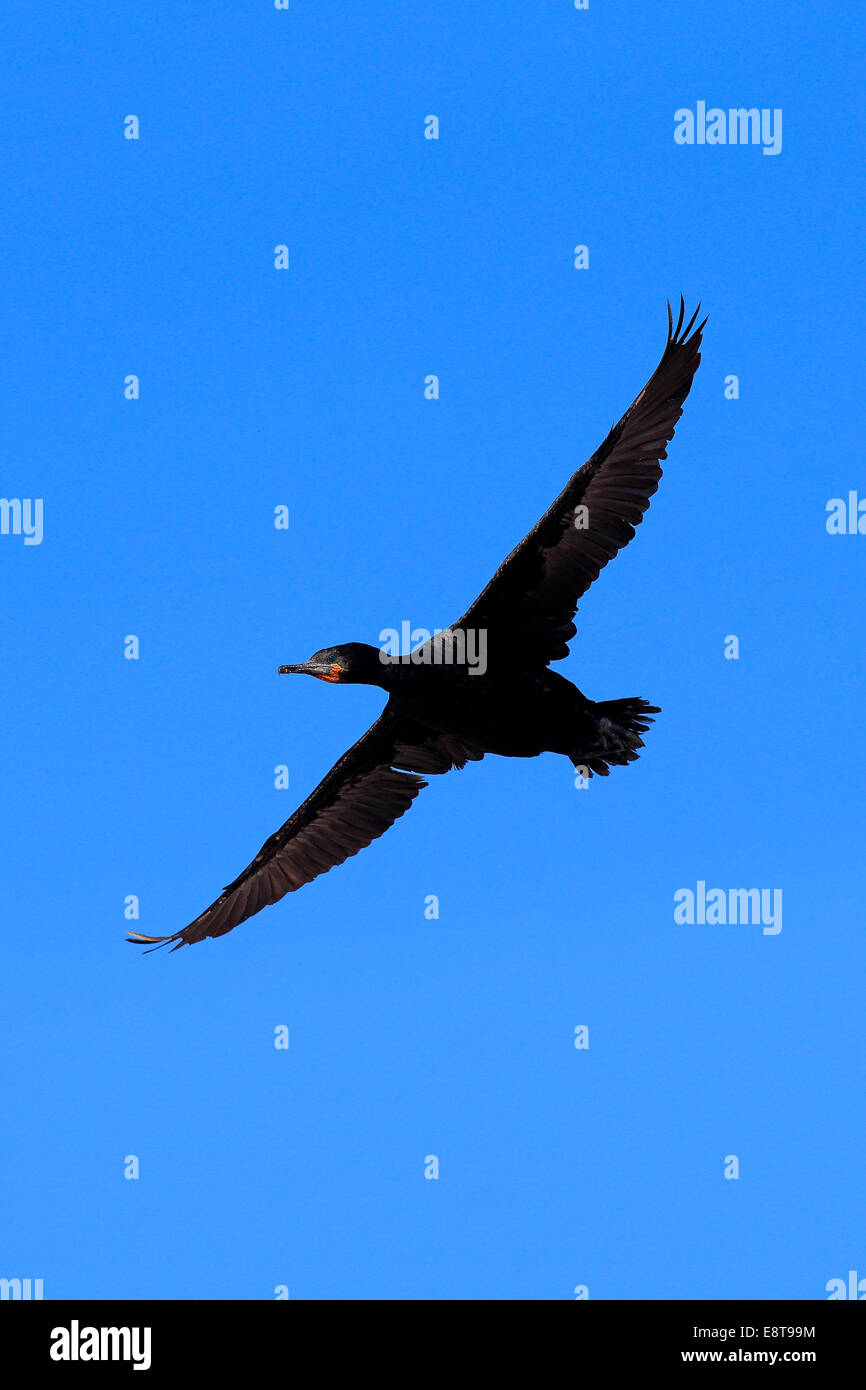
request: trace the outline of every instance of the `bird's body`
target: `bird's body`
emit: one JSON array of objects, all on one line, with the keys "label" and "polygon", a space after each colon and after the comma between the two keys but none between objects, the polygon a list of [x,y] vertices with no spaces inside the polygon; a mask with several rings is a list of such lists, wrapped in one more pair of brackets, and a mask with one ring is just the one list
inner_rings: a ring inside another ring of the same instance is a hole
[{"label": "bird's body", "polygon": [[214,903],[183,930],[163,938],[130,933],[133,942],[189,944],[223,933],[366,847],[407,810],[429,776],[493,755],[528,758],[548,751],[566,756],[587,776],[608,774],[611,767],[635,761],[656,708],[638,697],[595,702],[548,665],[568,654],[577,603],[601,570],[632,537],[661,478],[661,464],[699,362],[702,323],[692,333],[697,311],[685,328],[683,301],[675,329],[670,314],[667,346],[655,374],[594,455],[572,477],[546,513],[506,559],[464,617],[405,656],[356,642],[325,649],[299,665],[280,667],[281,672],[310,674],[327,683],[376,685],[389,695],[383,713]]},{"label": "bird's body", "polygon": [[385,715],[410,718],[426,728],[454,736],[482,753],[513,757],[533,757],[547,751],[576,757],[593,742],[597,724],[593,704],[563,675],[546,667],[527,668],[517,664],[475,675],[464,666],[434,664],[396,667],[397,678],[384,686],[391,694]]},{"label": "bird's body", "polygon": [[568,753],[579,748],[593,728],[592,703],[565,677],[545,667],[524,667],[516,652],[511,663],[473,675],[473,667],[452,663],[382,663],[377,648],[369,648],[381,678],[359,683],[380,685],[390,695],[383,714],[386,720],[408,720],[436,733],[451,734],[481,753],[497,753],[504,758],[534,758],[540,753]]},{"label": "bird's body", "polygon": [[391,696],[394,714],[406,714],[426,727],[454,735],[484,753],[515,757],[531,757],[547,751],[567,754],[578,742],[579,705],[585,704],[575,686],[556,672],[523,670],[459,679],[443,676],[433,668],[424,672],[416,686]]}]

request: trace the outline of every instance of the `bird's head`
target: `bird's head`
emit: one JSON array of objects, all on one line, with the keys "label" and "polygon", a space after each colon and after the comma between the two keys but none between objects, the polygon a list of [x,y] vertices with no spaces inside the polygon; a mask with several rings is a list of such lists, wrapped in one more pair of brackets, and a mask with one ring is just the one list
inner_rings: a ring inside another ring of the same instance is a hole
[{"label": "bird's head", "polygon": [[279,674],[297,673],[310,675],[330,683],[361,683],[375,685],[383,684],[384,667],[379,649],[362,643],[348,643],[343,645],[320,650],[304,663],[280,666]]}]

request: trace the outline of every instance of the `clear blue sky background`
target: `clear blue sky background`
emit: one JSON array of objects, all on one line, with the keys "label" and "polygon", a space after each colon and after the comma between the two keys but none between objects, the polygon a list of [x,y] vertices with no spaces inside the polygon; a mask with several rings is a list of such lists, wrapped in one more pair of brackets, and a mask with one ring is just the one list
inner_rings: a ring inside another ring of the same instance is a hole
[{"label": "clear blue sky background", "polygon": [[[44,543],[2,536],[3,908],[0,1276],[43,1277],[46,1297],[271,1298],[283,1283],[295,1298],[571,1298],[582,1283],[594,1298],[824,1298],[826,1281],[866,1267],[863,1181],[864,536],[827,535],[826,501],[866,487],[862,447],[862,197],[854,179],[862,115],[858,13],[766,4],[494,2],[233,3],[9,4],[2,13],[2,496],[45,498]],[[665,344],[665,299],[681,292],[710,311],[702,364],[645,526],[584,600],[567,674],[596,699],[640,693],[664,707],[639,763],[577,791],[566,759],[489,760],[434,782],[395,829],[358,857],[219,941],[146,957],[123,943],[125,896],[140,895],[142,932],[175,931],[203,909],[380,711],[380,693],[276,676],[279,663],[407,621],[430,628],[453,621],[643,386]],[[674,145],[674,110],[697,103],[783,108],[783,152]],[[675,924],[673,893],[696,884],[783,889],[783,930]],[[123,399],[127,374],[141,377],[140,401]],[[273,269],[277,244],[292,248],[288,272]],[[122,138],[128,113],[142,122],[138,143]],[[423,139],[427,114],[441,118],[439,142]],[[140,661],[123,659],[128,633],[140,636]],[[576,244],[590,246],[590,270],[573,268]],[[290,506],[290,531],[273,529],[278,504]],[[424,920],[426,895],[439,895],[440,920]],[[429,373],[441,377],[441,399],[423,398]],[[290,767],[290,790],[273,787],[276,765]],[[724,399],[726,375],[739,376],[740,400]],[[124,1179],[125,1156],[138,1155],[140,1179]]]}]

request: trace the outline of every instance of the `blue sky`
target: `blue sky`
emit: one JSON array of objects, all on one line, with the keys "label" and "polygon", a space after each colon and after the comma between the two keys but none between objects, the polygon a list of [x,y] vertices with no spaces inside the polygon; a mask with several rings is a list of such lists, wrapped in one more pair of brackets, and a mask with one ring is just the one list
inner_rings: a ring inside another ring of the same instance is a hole
[{"label": "blue sky", "polygon": [[[3,97],[3,497],[44,500],[43,543],[1,535],[4,927],[0,1276],[44,1278],[45,1297],[210,1298],[445,1299],[690,1298],[818,1298],[852,1267],[866,1277],[863,1186],[863,627],[865,536],[827,534],[827,501],[866,487],[862,448],[862,200],[855,182],[858,15],[767,5],[502,3],[189,3],[8,6],[0,22],[7,63]],[[434,781],[403,821],[361,855],[217,942],[148,957],[123,944],[125,897],[139,896],[141,932],[173,932],[201,912],[380,711],[381,693],[277,677],[277,665],[396,625],[444,626],[459,615],[652,373],[664,343],[666,297],[710,312],[701,367],[645,525],[582,602],[567,674],[597,700],[639,693],[663,707],[639,763],[578,791],[565,758],[493,759]],[[783,148],[675,145],[674,111],[697,105],[783,109]],[[782,889],[783,929],[675,923],[674,893],[698,885]],[[126,635],[139,636],[140,660],[124,660]],[[274,269],[274,247],[286,243],[291,268]]]}]

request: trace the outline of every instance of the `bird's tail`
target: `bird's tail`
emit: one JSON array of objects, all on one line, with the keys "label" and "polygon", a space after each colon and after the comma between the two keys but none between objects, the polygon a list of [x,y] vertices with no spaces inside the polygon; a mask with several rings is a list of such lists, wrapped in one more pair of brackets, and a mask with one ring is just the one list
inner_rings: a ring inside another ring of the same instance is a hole
[{"label": "bird's tail", "polygon": [[595,735],[585,742],[589,745],[573,750],[569,755],[575,767],[586,775],[609,775],[611,766],[628,764],[639,757],[639,749],[644,746],[642,735],[647,731],[655,715],[662,711],[639,697],[629,697],[622,699],[592,703],[591,710],[595,726]]}]

